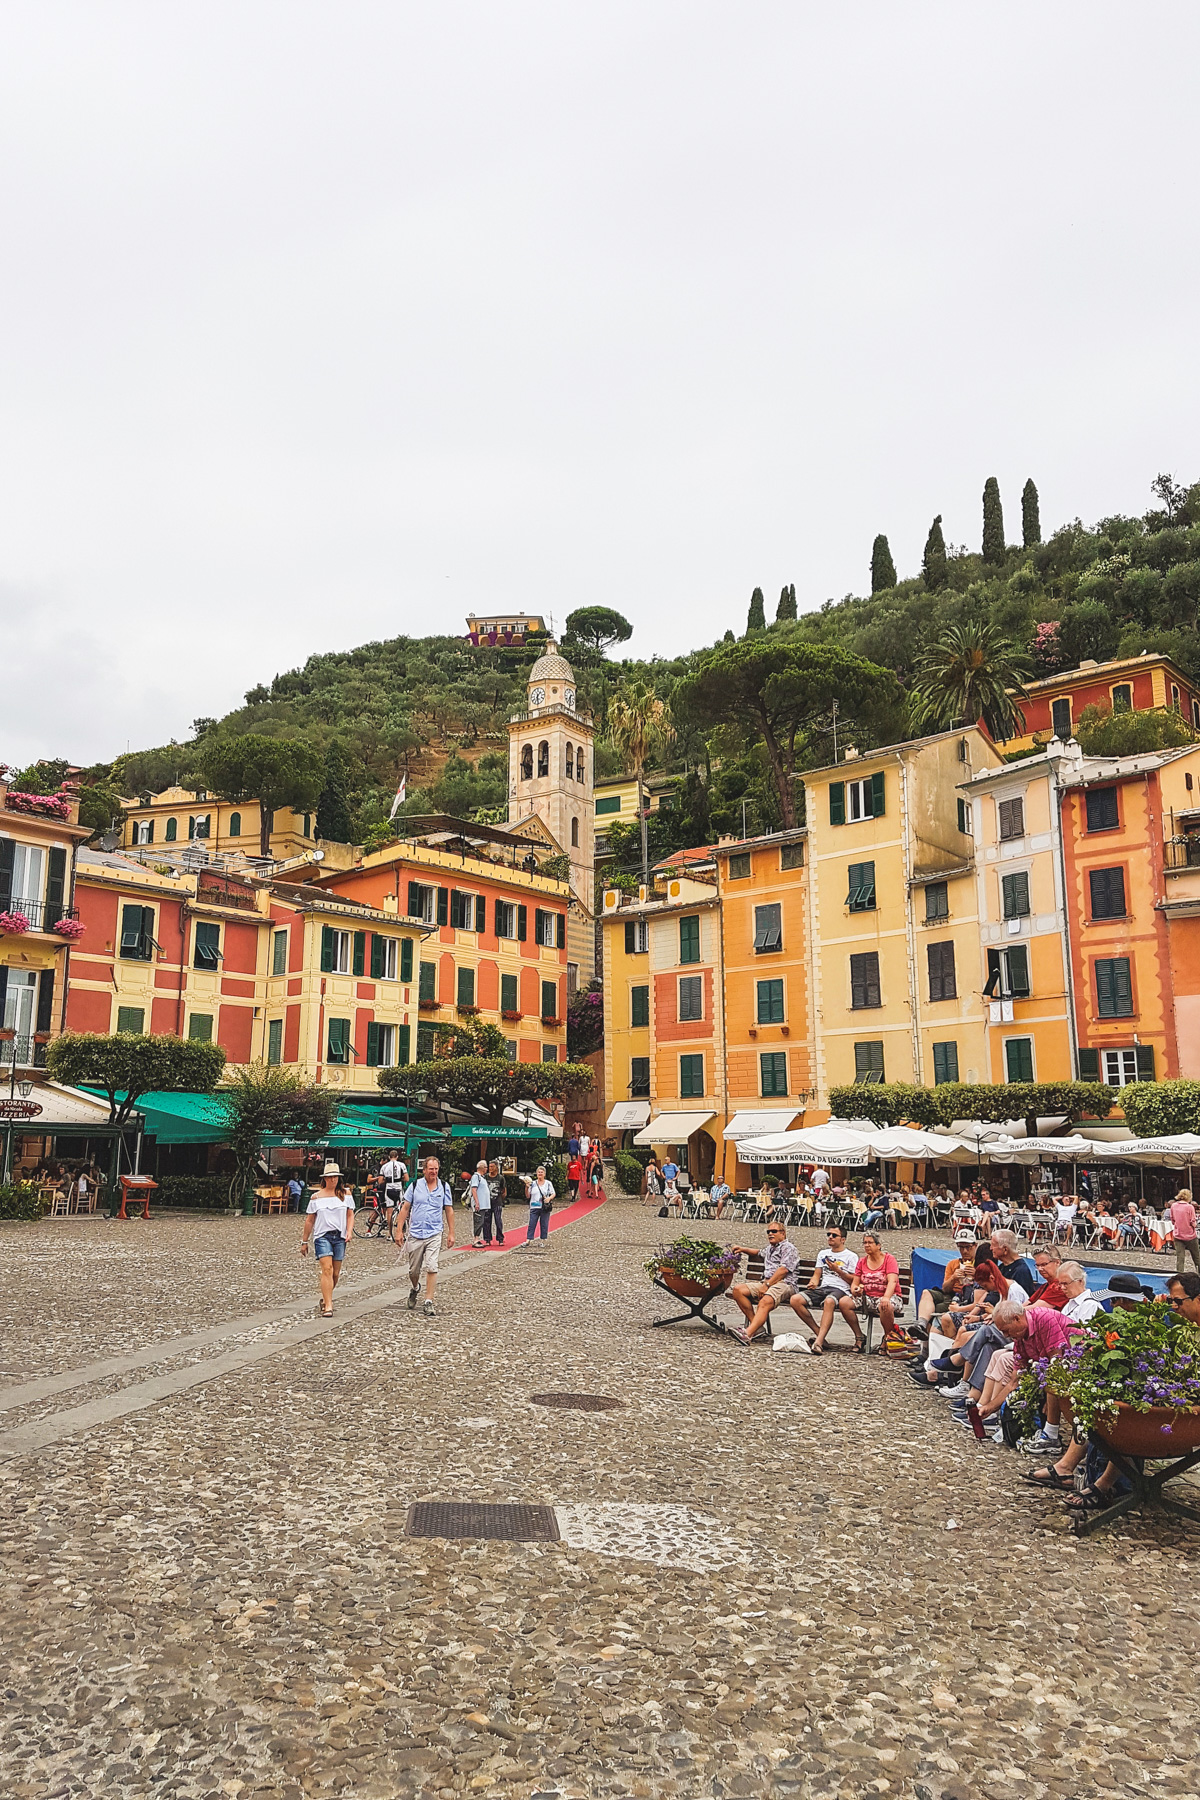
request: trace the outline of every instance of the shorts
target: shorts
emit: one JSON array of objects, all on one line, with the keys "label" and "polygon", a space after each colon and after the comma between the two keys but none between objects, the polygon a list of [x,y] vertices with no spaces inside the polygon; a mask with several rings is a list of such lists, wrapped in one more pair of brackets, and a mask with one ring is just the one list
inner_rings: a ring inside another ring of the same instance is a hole
[{"label": "shorts", "polygon": [[392,1210],[402,1203],[404,1192],[404,1188],[388,1186],[385,1191],[384,1203],[386,1210]]},{"label": "shorts", "polygon": [[424,1238],[405,1238],[401,1253],[407,1265],[410,1282],[415,1286],[419,1281],[422,1273],[431,1274],[438,1272],[440,1250],[442,1238],[440,1233],[436,1236]]},{"label": "shorts", "polygon": [[[864,1294],[855,1297],[856,1310],[865,1316],[878,1317],[883,1298]],[[889,1302],[894,1314],[903,1311],[903,1301],[898,1290],[891,1298]]]},{"label": "shorts", "polygon": [[827,1286],[821,1286],[816,1288],[807,1287],[800,1291],[800,1297],[810,1306],[815,1303],[822,1306],[827,1299],[832,1299],[837,1302],[850,1297],[848,1290]]},{"label": "shorts", "polygon": [[774,1284],[758,1281],[748,1284],[747,1291],[750,1298],[759,1300],[769,1295],[775,1305],[786,1303],[799,1291],[792,1282],[785,1280]]},{"label": "shorts", "polygon": [[939,1288],[934,1288],[927,1290],[931,1297],[936,1312],[945,1311],[957,1296],[952,1291]]},{"label": "shorts", "polygon": [[346,1239],[338,1233],[332,1233],[313,1238],[314,1254],[318,1259],[330,1257],[337,1262],[343,1261],[346,1253]]},{"label": "shorts", "polygon": [[993,1354],[987,1367],[987,1378],[1005,1384],[1011,1381],[1015,1374],[1015,1358],[1012,1350],[997,1349]]}]

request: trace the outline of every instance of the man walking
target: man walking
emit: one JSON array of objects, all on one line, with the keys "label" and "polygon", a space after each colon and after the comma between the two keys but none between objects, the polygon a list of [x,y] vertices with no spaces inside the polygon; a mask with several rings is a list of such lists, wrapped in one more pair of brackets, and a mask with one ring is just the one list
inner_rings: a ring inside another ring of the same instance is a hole
[{"label": "man walking", "polygon": [[432,1156],[425,1160],[422,1175],[406,1191],[398,1220],[403,1254],[407,1263],[411,1291],[407,1303],[409,1311],[416,1308],[421,1275],[425,1274],[426,1294],[423,1311],[426,1317],[435,1317],[434,1297],[440,1250],[445,1229],[447,1249],[454,1249],[453,1197],[450,1188],[440,1180],[440,1161]]},{"label": "man walking", "polygon": [[473,1215],[473,1249],[482,1247],[485,1234],[484,1219],[486,1214],[488,1221],[486,1235],[489,1242],[491,1238],[491,1224],[490,1220],[491,1198],[487,1160],[480,1160],[468,1184],[470,1203]]},{"label": "man walking", "polygon": [[389,1150],[387,1160],[380,1166],[379,1177],[383,1187],[384,1204],[387,1230],[391,1237],[395,1210],[400,1205],[409,1180],[409,1170],[400,1158],[397,1149]]}]

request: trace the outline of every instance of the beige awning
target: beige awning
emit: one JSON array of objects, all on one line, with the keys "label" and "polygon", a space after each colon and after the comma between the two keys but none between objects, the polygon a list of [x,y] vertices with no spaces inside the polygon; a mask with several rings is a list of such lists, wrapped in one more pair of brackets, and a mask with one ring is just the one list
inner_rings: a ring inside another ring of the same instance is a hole
[{"label": "beige awning", "polygon": [[795,1119],[802,1116],[803,1108],[789,1107],[781,1109],[736,1112],[722,1133],[724,1141],[737,1142],[747,1138],[770,1135],[787,1131]]},{"label": "beige awning", "polygon": [[716,1116],[713,1110],[702,1112],[683,1112],[661,1113],[636,1134],[634,1143],[643,1146],[684,1144],[693,1133],[700,1129]]},{"label": "beige awning", "polygon": [[646,1100],[621,1102],[614,1106],[607,1119],[607,1129],[630,1129],[636,1130],[646,1124],[650,1115],[650,1103]]}]

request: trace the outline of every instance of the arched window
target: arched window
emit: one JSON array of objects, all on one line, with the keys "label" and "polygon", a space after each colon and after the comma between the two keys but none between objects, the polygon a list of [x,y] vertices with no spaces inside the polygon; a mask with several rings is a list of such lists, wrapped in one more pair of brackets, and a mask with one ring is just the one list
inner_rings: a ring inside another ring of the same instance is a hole
[{"label": "arched window", "polygon": [[574,778],[574,750],[572,744],[568,743],[566,747],[565,772],[567,780]]},{"label": "arched window", "polygon": [[165,836],[165,841],[169,842],[173,842],[177,840],[177,821],[173,816],[166,821]]},{"label": "arched window", "polygon": [[584,757],[582,747],[577,752],[576,767],[576,777],[581,783],[585,778]]},{"label": "arched window", "polygon": [[572,847],[578,847],[579,843],[579,822],[578,817],[573,817],[571,823],[571,841]]},{"label": "arched window", "polygon": [[229,825],[229,835],[235,837],[241,836],[241,816],[239,812],[235,812],[231,814]]},{"label": "arched window", "polygon": [[531,745],[527,744],[522,748],[521,759],[521,779],[530,781],[533,777],[533,750]]},{"label": "arched window", "polygon": [[538,746],[538,777],[545,777],[549,775],[549,742],[543,739]]}]

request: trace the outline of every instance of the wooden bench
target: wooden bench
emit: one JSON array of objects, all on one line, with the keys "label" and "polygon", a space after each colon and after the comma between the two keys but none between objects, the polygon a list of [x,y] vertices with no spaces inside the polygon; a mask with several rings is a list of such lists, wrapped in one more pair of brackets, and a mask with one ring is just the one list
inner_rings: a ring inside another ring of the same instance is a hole
[{"label": "wooden bench", "polygon": [[[898,1292],[893,1301],[894,1310],[897,1316],[901,1315],[911,1302],[912,1270],[901,1267],[899,1271],[899,1281]],[[816,1270],[815,1258],[801,1258],[796,1271],[796,1285],[802,1292],[811,1280]],[[747,1258],[745,1280],[753,1282],[763,1280],[764,1253],[756,1253]],[[859,1315],[864,1318],[864,1331],[869,1355],[872,1348],[876,1318],[872,1314]],[[766,1332],[768,1337],[772,1336],[773,1309],[766,1322]]]}]

